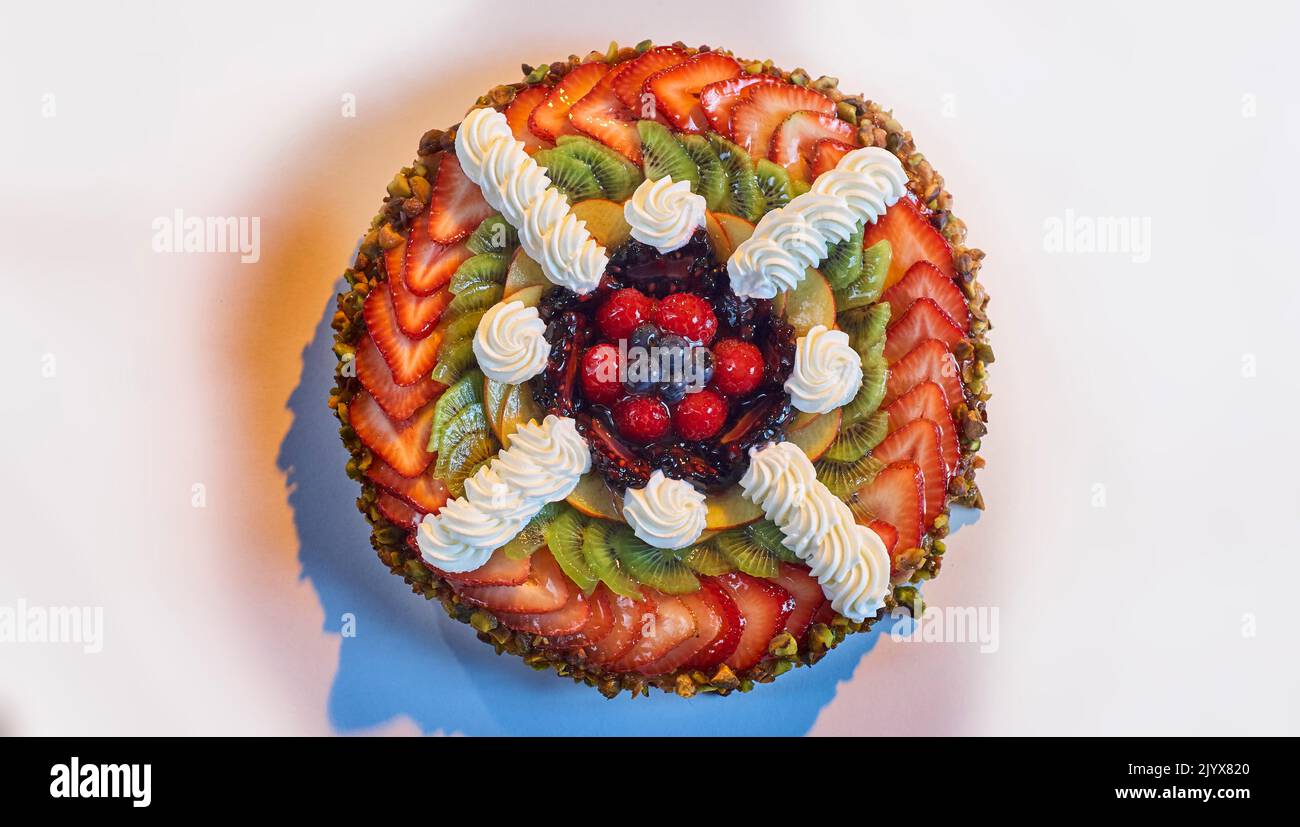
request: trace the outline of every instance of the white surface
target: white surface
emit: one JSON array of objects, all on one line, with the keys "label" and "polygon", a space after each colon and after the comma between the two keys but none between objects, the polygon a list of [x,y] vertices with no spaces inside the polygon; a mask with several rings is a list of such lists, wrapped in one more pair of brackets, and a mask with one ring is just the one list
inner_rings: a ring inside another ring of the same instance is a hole
[{"label": "white surface", "polygon": [[[0,644],[0,733],[329,733],[326,701],[339,650],[310,584],[299,579],[297,540],[274,455],[290,421],[284,405],[330,291],[394,170],[409,160],[424,128],[456,122],[475,95],[529,63],[643,38],[726,44],[741,53],[840,77],[843,87],[889,103],[948,181],[973,243],[984,249],[997,355],[982,487],[991,510],[954,538],[944,576],[927,591],[931,604],[999,607],[1000,649],[880,642],[818,718],[813,733],[1300,733],[1297,589],[1294,335],[1300,318],[1291,211],[1297,182],[1296,9],[1280,4],[1237,3],[1230,12],[1099,2],[1055,12],[1046,4],[900,3],[687,3],[654,4],[476,3],[302,4],[300,13],[268,3],[7,4],[0,20],[0,303],[8,311],[0,603],[103,605],[105,652],[86,656],[69,647]],[[151,223],[178,208],[187,214],[261,216],[262,261],[241,266],[231,256],[154,254]],[[1051,254],[1044,249],[1044,220],[1078,214],[1150,218],[1150,262],[1116,254]],[[356,118],[340,117],[341,95],[356,95]],[[191,508],[193,484],[206,485],[208,507]],[[42,117],[43,95],[54,95],[55,117]],[[55,357],[55,376],[41,376],[46,353]],[[415,731],[399,717],[382,731]]]}]

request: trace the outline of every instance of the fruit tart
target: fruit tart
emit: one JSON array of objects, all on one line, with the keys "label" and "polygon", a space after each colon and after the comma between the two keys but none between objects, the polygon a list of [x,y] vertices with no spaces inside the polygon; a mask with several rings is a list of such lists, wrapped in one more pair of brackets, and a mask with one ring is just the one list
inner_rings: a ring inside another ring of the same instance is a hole
[{"label": "fruit tart", "polygon": [[380,561],[489,645],[613,696],[658,688],[684,696],[749,690],[797,666],[815,664],[850,633],[864,630],[898,605],[915,606],[917,584],[940,572],[950,503],[983,507],[974,479],[986,419],[987,297],[975,278],[983,253],[969,247],[941,179],[894,118],[876,103],[839,92],[836,80],[737,58],[724,50],[644,43],[524,70],[524,80],[492,89],[452,129],[425,132],[414,163],[398,172],[346,278],[334,322],[339,370],[331,398]]}]

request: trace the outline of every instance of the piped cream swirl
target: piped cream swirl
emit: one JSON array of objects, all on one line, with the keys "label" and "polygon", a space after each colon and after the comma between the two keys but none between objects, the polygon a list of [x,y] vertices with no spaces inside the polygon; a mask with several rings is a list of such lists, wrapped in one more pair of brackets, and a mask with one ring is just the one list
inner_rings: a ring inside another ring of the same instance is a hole
[{"label": "piped cream swirl", "polygon": [[706,518],[705,495],[687,482],[666,477],[659,469],[652,473],[646,486],[640,489],[628,488],[624,495],[623,514],[636,536],[648,544],[660,548],[673,549],[685,547],[695,542],[704,531]]},{"label": "piped cream swirl", "polygon": [[847,404],[855,396],[861,385],[863,377],[861,357],[851,345],[848,335],[842,331],[829,329],[823,325],[816,325],[803,336],[797,339],[794,365],[784,387],[794,406],[801,411],[815,413],[826,413]]},{"label": "piped cream swirl", "polygon": [[696,230],[705,224],[706,201],[704,197],[691,191],[690,182],[685,180],[674,182],[667,175],[656,180],[644,180],[624,206],[624,216],[631,229],[631,236],[641,242],[654,247],[663,254],[679,249],[688,242]]},{"label": "piped cream swirl", "polygon": [[480,368],[489,379],[505,384],[521,384],[544,370],[551,348],[545,337],[545,323],[541,321],[536,308],[527,306],[517,300],[496,303],[484,315],[480,321],[473,340],[472,348]]}]

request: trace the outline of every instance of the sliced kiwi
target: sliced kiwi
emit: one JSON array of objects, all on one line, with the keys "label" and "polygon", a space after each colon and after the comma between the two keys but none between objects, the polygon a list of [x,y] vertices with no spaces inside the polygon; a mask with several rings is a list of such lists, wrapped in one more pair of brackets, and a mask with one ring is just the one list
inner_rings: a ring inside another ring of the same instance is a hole
[{"label": "sliced kiwi", "polygon": [[841,429],[846,428],[866,419],[876,412],[885,395],[888,373],[888,365],[877,345],[877,350],[863,358],[863,375],[862,384],[854,397],[842,410]]},{"label": "sliced kiwi", "polygon": [[600,578],[587,562],[583,554],[584,535],[590,519],[568,505],[561,505],[555,516],[543,529],[546,544],[563,571],[584,593],[590,594],[600,582]]},{"label": "sliced kiwi", "polygon": [[631,529],[615,531],[611,537],[615,555],[625,571],[643,584],[668,594],[692,593],[699,589],[699,582],[677,552],[652,546],[637,537]]},{"label": "sliced kiwi", "polygon": [[891,318],[891,306],[883,301],[869,306],[840,314],[836,322],[849,336],[851,346],[865,357],[883,341],[888,324]]},{"label": "sliced kiwi", "polygon": [[860,421],[842,427],[824,457],[834,462],[852,462],[864,456],[881,442],[887,434],[889,422],[887,412],[878,410],[875,413]]},{"label": "sliced kiwi", "polygon": [[622,201],[630,196],[643,179],[643,174],[640,168],[626,159],[623,155],[585,136],[565,135],[557,138],[557,151],[584,163],[591,171],[601,187],[604,198],[615,201]]},{"label": "sliced kiwi", "polygon": [[488,431],[488,423],[481,405],[472,404],[461,410],[449,421],[440,437],[438,448],[439,455],[438,464],[445,468],[446,462],[442,455],[446,453],[466,436],[470,434]]},{"label": "sliced kiwi", "polygon": [[432,334],[440,336],[440,350],[452,343],[470,339],[476,330],[485,310],[477,310],[470,312],[465,312],[458,315],[450,315],[447,310]]},{"label": "sliced kiwi", "polygon": [[720,161],[727,180],[726,194],[717,210],[739,216],[752,222],[757,220],[764,212],[765,199],[759,187],[752,160],[747,152],[718,134],[710,133],[708,137],[709,142]]},{"label": "sliced kiwi", "polygon": [[792,183],[787,170],[783,167],[767,159],[759,159],[754,167],[758,188],[765,201],[765,209],[769,211],[783,207],[794,197]]},{"label": "sliced kiwi", "polygon": [[766,519],[761,519],[743,527],[743,530],[751,540],[774,554],[783,561],[794,563],[799,561],[798,557],[784,545],[785,538],[780,528],[774,523]]},{"label": "sliced kiwi", "polygon": [[714,538],[697,544],[689,548],[683,556],[682,561],[694,571],[701,575],[710,576],[720,575],[734,570],[735,568],[728,559],[718,549]]},{"label": "sliced kiwi", "polygon": [[756,577],[773,578],[779,575],[779,565],[782,558],[766,546],[758,543],[752,535],[743,528],[737,528],[722,532],[714,538],[718,551],[736,568],[745,573]]},{"label": "sliced kiwi", "polygon": [[[547,529],[567,507],[562,503],[548,503],[543,505],[537,515],[513,538],[500,549],[508,558],[517,560],[529,557],[542,547],[549,545],[554,550],[554,544],[550,543],[545,534]],[[553,552],[553,556],[559,557]]]},{"label": "sliced kiwi", "polygon": [[519,245],[517,230],[498,213],[484,219],[469,237],[467,241],[468,248],[476,254],[491,253],[507,254]]},{"label": "sliced kiwi", "polygon": [[587,525],[584,532],[582,547],[582,557],[588,566],[606,586],[617,594],[636,600],[642,600],[643,596],[638,583],[624,570],[615,554],[612,543],[613,537],[617,530],[627,528],[605,520],[593,519]]},{"label": "sliced kiwi", "polygon": [[879,461],[869,456],[864,456],[853,462],[837,462],[823,458],[814,463],[818,480],[837,497],[844,498],[875,478],[883,466]]},{"label": "sliced kiwi", "polygon": [[656,121],[642,120],[637,122],[637,128],[642,144],[643,166],[645,178],[655,180],[668,176],[674,181],[690,180],[692,190],[698,191],[699,181],[699,171],[687,152],[666,127]]},{"label": "sliced kiwi", "polygon": [[677,135],[678,141],[697,168],[699,175],[698,182],[692,185],[693,190],[705,199],[706,207],[709,211],[717,210],[727,194],[727,178],[721,161],[705,136],[693,134]]},{"label": "sliced kiwi", "polygon": [[460,497],[464,495],[464,482],[499,453],[499,445],[487,430],[467,432],[450,450],[440,454],[438,462],[441,463],[446,455],[446,470],[437,476],[445,480],[450,497]]},{"label": "sliced kiwi", "polygon": [[483,376],[477,369],[468,372],[449,387],[439,398],[435,406],[430,438],[427,450],[431,452],[437,452],[441,443],[441,438],[451,420],[464,409],[471,407],[482,409]]},{"label": "sliced kiwi", "polygon": [[839,290],[855,282],[861,277],[864,259],[863,241],[865,225],[857,224],[853,233],[849,238],[830,247],[826,261],[822,263],[821,272],[833,290]]},{"label": "sliced kiwi", "polygon": [[477,366],[476,357],[473,351],[473,341],[467,338],[456,341],[450,341],[439,347],[438,360],[432,372],[432,380],[449,386],[469,370]]},{"label": "sliced kiwi", "polygon": [[533,157],[540,166],[545,167],[548,178],[566,197],[571,203],[603,196],[603,191],[599,181],[589,166],[581,161],[556,149],[549,149],[536,152]]},{"label": "sliced kiwi", "polygon": [[495,284],[504,286],[505,279],[509,268],[509,255],[498,252],[484,252],[473,256],[462,263],[450,281],[450,289],[452,293],[458,295],[473,287],[484,284]]},{"label": "sliced kiwi", "polygon": [[485,311],[501,300],[504,292],[504,285],[496,283],[482,283],[468,288],[457,294],[444,311],[444,315],[456,320],[475,312]]},{"label": "sliced kiwi", "polygon": [[888,241],[883,239],[864,250],[862,272],[854,281],[835,291],[836,306],[841,311],[862,307],[877,301],[883,289],[892,256],[892,251]]}]

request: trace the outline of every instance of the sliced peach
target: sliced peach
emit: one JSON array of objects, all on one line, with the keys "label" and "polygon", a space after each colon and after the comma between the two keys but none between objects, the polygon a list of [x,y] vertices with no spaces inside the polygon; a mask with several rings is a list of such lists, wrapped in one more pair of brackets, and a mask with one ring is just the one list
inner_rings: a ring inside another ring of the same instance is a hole
[{"label": "sliced peach", "polygon": [[489,424],[503,447],[508,447],[510,436],[523,424],[535,419],[540,421],[545,415],[534,401],[531,384],[511,385],[499,383],[489,378],[484,379],[484,409]]},{"label": "sliced peach", "polygon": [[630,227],[624,217],[624,205],[605,199],[587,199],[576,204],[570,209],[578,218],[586,222],[587,228],[597,242],[610,251],[620,246],[630,238]]},{"label": "sliced peach", "polygon": [[814,461],[823,455],[834,441],[838,433],[841,419],[841,411],[837,409],[828,413],[819,415],[802,427],[788,433],[788,439],[802,449],[809,459]]},{"label": "sliced peach", "polygon": [[744,219],[728,213],[714,213],[715,217],[725,233],[732,251],[753,234],[755,225]]},{"label": "sliced peach", "polygon": [[805,277],[794,290],[780,295],[774,300],[774,308],[795,330],[795,336],[802,336],[810,329],[819,324],[834,329],[836,317],[836,307],[833,292],[824,277],[817,270],[810,268],[806,272]]},{"label": "sliced peach", "polygon": [[621,510],[618,497],[606,483],[602,475],[593,471],[583,476],[574,490],[567,498],[568,503],[587,516],[622,522]]},{"label": "sliced peach", "polygon": [[719,220],[718,215],[712,212],[705,212],[705,229],[717,261],[725,261],[733,251],[726,233]]},{"label": "sliced peach", "polygon": [[763,516],[763,510],[742,495],[739,485],[733,485],[720,493],[709,495],[706,500],[706,529],[719,530],[731,528],[751,523]]},{"label": "sliced peach", "polygon": [[550,284],[537,263],[524,253],[522,249],[517,249],[508,269],[504,290],[504,297],[508,298],[523,289],[534,286],[545,286]]}]

